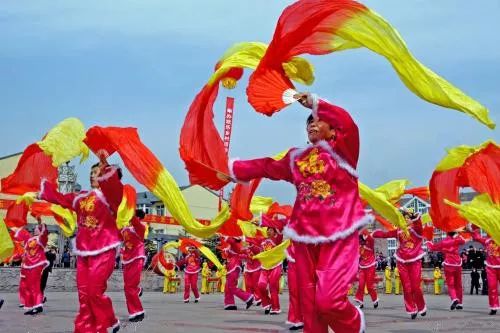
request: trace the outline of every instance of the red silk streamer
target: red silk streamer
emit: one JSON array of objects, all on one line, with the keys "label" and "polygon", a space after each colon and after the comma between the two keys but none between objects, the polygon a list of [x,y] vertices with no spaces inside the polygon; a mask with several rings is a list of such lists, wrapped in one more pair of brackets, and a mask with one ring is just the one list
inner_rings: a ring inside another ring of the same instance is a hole
[{"label": "red silk streamer", "polygon": [[8,228],[25,226],[27,223],[27,215],[30,208],[23,202],[18,204],[14,202],[9,206],[6,215],[4,219],[5,223]]},{"label": "red silk streamer", "polygon": [[405,194],[416,196],[425,201],[429,201],[430,199],[430,195],[429,188],[426,186],[422,186],[424,187],[418,187],[405,190]]},{"label": "red silk streamer", "polygon": [[41,179],[45,179],[56,184],[58,175],[57,168],[53,166],[51,157],[45,154],[36,143],[35,143],[28,146],[24,151],[13,173],[5,178],[1,179],[1,192],[12,194],[21,195],[27,192],[36,192],[40,190]]}]

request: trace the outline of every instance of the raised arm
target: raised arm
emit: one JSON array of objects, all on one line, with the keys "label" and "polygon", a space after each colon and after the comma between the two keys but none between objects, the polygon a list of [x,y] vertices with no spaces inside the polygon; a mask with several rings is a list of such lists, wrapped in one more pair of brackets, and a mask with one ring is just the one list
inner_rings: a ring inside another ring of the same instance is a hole
[{"label": "raised arm", "polygon": [[145,234],[146,228],[146,227],[137,216],[135,216],[131,219],[131,223],[135,231],[140,238],[143,239]]},{"label": "raised arm", "polygon": [[349,113],[344,109],[338,106],[332,104],[312,94],[313,102],[312,112],[314,117],[326,122],[335,129],[335,136],[334,147],[340,154],[353,168],[357,167],[359,155],[359,147],[360,143],[359,136],[359,129]]},{"label": "raised arm", "polygon": [[258,178],[267,178],[273,180],[284,180],[290,182],[292,181],[292,174],[290,164],[290,150],[283,159],[277,160],[269,157],[251,160],[231,160],[229,167],[231,175],[235,180],[246,182]]},{"label": "raised arm", "polygon": [[121,202],[123,195],[123,185],[120,179],[118,172],[118,167],[114,166],[108,166],[104,168],[102,175],[97,178],[98,183],[101,190],[111,210],[116,213]]},{"label": "raised arm", "polygon": [[41,190],[38,195],[39,199],[55,204],[57,204],[65,208],[69,209],[73,209],[73,202],[76,196],[76,193],[71,193],[63,194],[59,192],[56,185],[44,179],[41,184]]}]

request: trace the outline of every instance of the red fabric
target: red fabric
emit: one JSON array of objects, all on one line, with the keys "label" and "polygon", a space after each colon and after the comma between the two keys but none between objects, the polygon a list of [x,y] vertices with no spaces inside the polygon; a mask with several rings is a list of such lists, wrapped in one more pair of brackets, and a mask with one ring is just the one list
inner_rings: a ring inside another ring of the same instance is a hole
[{"label": "red fabric", "polygon": [[400,277],[403,288],[403,295],[406,312],[410,314],[420,312],[426,309],[426,305],[421,287],[421,277],[422,265],[419,259],[413,262],[407,263],[397,262],[397,267],[400,273]]},{"label": "red fabric", "polygon": [[225,186],[227,182],[221,180],[216,177],[217,170],[228,175],[228,157],[225,151],[223,141],[214,123],[213,105],[217,97],[219,86],[218,81],[211,85],[206,85],[195,98],[190,107],[181,130],[179,152],[189,174],[190,183],[208,187],[214,190],[218,190]]},{"label": "red fabric", "polygon": [[294,208],[290,205],[280,205],[276,202],[274,202],[269,208],[266,214],[271,216],[276,214],[285,216],[286,217],[291,217],[293,209]]},{"label": "red fabric", "polygon": [[462,266],[454,266],[444,265],[444,270],[445,278],[449,296],[452,302],[456,300],[458,301],[458,304],[463,304],[463,297],[462,274]]},{"label": "red fabric", "polygon": [[355,296],[355,300],[362,304],[364,303],[364,292],[366,287],[371,298],[372,302],[374,302],[378,300],[377,292],[375,286],[376,268],[375,266],[371,266],[366,268],[359,268],[359,282],[357,291]]},{"label": "red fabric", "polygon": [[30,310],[36,307],[43,306],[43,294],[41,290],[41,279],[43,270],[45,266],[38,266],[31,269],[21,268],[21,274],[25,280],[23,284],[24,291],[23,292],[23,303],[25,307],[25,310]]},{"label": "red fabric", "polygon": [[5,223],[8,228],[17,227],[21,227],[27,224],[27,215],[30,208],[23,202],[17,205],[14,201],[8,209],[6,215],[4,219]]},{"label": "red fabric", "polygon": [[283,63],[298,55],[307,53],[317,55],[329,53],[333,51],[331,44],[332,37],[336,29],[352,16],[366,8],[361,4],[348,0],[333,1],[329,0],[302,0],[289,6],[282,12],[276,27],[273,38],[264,56],[261,60],[257,68],[250,78],[247,94],[250,104],[259,112],[270,115],[278,111],[285,106],[281,98],[284,91],[289,88],[293,88],[293,85],[287,77],[282,67]]},{"label": "red fabric", "polygon": [[266,309],[266,308],[270,308],[272,312],[278,313],[281,311],[279,299],[279,285],[282,272],[282,266],[280,265],[270,270],[262,270],[259,279],[258,286],[262,302],[262,307]]},{"label": "red fabric", "polygon": [[385,219],[377,214],[373,214],[375,217],[376,221],[380,223],[385,229],[391,231],[389,230],[394,230],[397,228]]},{"label": "red fabric", "polygon": [[426,186],[422,186],[424,187],[418,187],[405,190],[405,194],[413,195],[418,197],[422,199],[422,200],[429,201],[430,197],[430,195],[429,188]]},{"label": "red fabric", "polygon": [[186,273],[185,271],[184,276],[184,301],[190,300],[189,299],[191,289],[192,290],[196,301],[200,298],[197,282],[198,280],[198,273]]},{"label": "red fabric", "polygon": [[463,177],[467,179],[468,185],[479,193],[488,193],[489,195],[495,203],[500,204],[500,148],[492,144],[488,144],[484,149],[468,158],[462,168]]},{"label": "red fabric", "polygon": [[144,313],[143,307],[140,299],[139,294],[141,289],[140,286],[141,274],[144,263],[144,259],[140,259],[134,261],[127,265],[123,266],[123,271],[124,289],[128,313],[129,313],[129,316],[135,316]]},{"label": "red fabric", "polygon": [[194,247],[199,248],[203,245],[201,243],[195,240],[187,238],[180,238],[181,244],[179,248],[181,252],[185,254],[188,253],[188,248],[190,247]]},{"label": "red fabric", "polygon": [[261,273],[261,269],[251,272],[244,272],[245,287],[245,291],[250,293],[254,295],[254,298],[256,302],[260,300],[261,300],[260,292],[258,287],[258,283],[260,278]]},{"label": "red fabric", "polygon": [[136,201],[137,194],[136,191],[134,187],[128,184],[125,184],[123,187],[123,197],[126,198],[127,206],[128,209],[134,209],[136,206],[137,199]]},{"label": "red fabric", "polygon": [[424,226],[423,229],[422,236],[426,239],[430,241],[434,240],[433,239],[434,231],[434,227],[432,226]]},{"label": "red fabric", "polygon": [[38,192],[40,189],[40,183],[43,178],[55,183],[58,175],[57,168],[52,165],[52,159],[44,153],[36,143],[35,143],[28,146],[24,151],[13,173],[5,178],[1,179],[1,192],[5,193],[21,195],[27,192]]}]

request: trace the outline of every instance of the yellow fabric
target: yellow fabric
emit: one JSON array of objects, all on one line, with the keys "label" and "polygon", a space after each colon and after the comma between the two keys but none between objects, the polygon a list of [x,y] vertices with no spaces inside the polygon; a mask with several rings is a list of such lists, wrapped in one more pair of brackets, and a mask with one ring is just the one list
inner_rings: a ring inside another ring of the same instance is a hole
[{"label": "yellow fabric", "polygon": [[260,227],[250,222],[238,220],[237,224],[239,225],[241,229],[244,236],[246,237],[250,237],[252,238],[256,236],[257,231],[260,231],[264,237],[267,237],[267,228],[265,227]]},{"label": "yellow fabric", "polygon": [[274,200],[270,197],[253,196],[250,205],[250,211],[254,214],[258,214],[267,212],[267,211],[272,204]]},{"label": "yellow fabric", "polygon": [[447,150],[447,154],[438,164],[435,171],[444,171],[456,168],[461,167],[468,158],[472,155],[480,151],[490,144],[493,144],[498,147],[498,146],[493,140],[489,140],[477,146],[473,146],[461,145]]},{"label": "yellow fabric", "polygon": [[441,293],[441,288],[439,282],[438,278],[437,280],[436,278],[434,281],[434,291],[435,295],[440,295]]},{"label": "yellow fabric", "polygon": [[368,9],[351,14],[352,13],[343,13],[343,15],[350,15],[350,19],[346,20],[342,26],[335,29],[331,43],[331,50],[336,51],[364,47],[384,57],[390,62],[404,84],[415,94],[425,100],[434,104],[453,109],[466,113],[492,129],[496,126],[489,116],[489,112],[486,107],[470,97],[415,59],[408,49],[400,34],[383,18],[373,11]]},{"label": "yellow fabric", "polygon": [[27,192],[20,196],[16,199],[16,203],[19,204],[23,201],[26,205],[31,206],[36,199],[37,197],[37,193],[33,192]]},{"label": "yellow fabric", "polygon": [[128,202],[128,198],[124,195],[120,204],[117,211],[117,215],[116,222],[118,229],[122,229],[130,224],[130,220],[134,217],[135,213],[135,202],[133,205],[129,205]]},{"label": "yellow fabric", "polygon": [[441,271],[438,269],[436,269],[433,271],[433,275],[434,279],[438,279],[442,277]]},{"label": "yellow fabric", "polygon": [[[263,56],[267,49],[267,44],[259,42],[241,42],[233,45],[226,51],[219,61],[220,66],[212,75],[208,80],[208,84],[211,85],[224,75],[232,68],[246,68],[255,69]],[[290,79],[303,84],[310,85],[314,82],[314,68],[312,64],[304,58],[295,57],[283,65],[285,72],[289,77]],[[236,82],[232,82],[228,86],[228,88],[234,88]]]},{"label": "yellow fabric", "polygon": [[208,282],[208,278],[211,277],[211,271],[206,262],[203,263],[202,272],[202,280],[201,293],[203,294],[207,294],[209,293]]},{"label": "yellow fabric", "polygon": [[398,228],[408,233],[407,225],[405,220],[401,213],[387,198],[385,193],[374,190],[370,188],[366,185],[359,181],[358,180],[359,192],[361,197],[369,204],[371,208],[383,217],[393,225]]},{"label": "yellow fabric", "polygon": [[445,203],[458,209],[458,213],[465,219],[476,225],[482,229],[494,240],[496,244],[500,244],[500,205],[494,203],[489,195],[485,193],[477,196],[469,203],[460,205],[449,201],[445,199]]},{"label": "yellow fabric", "polygon": [[210,225],[206,226],[197,221],[193,216],[186,201],[172,175],[164,168],[159,174],[155,187],[149,190],[162,201],[175,220],[189,233],[200,238],[208,238],[215,234],[218,230],[228,218],[230,213],[227,204],[224,204],[222,209],[216,217],[212,220]]},{"label": "yellow fabric", "polygon": [[222,263],[218,260],[217,256],[207,247],[205,246],[203,246],[199,248],[200,252],[208,259],[219,269],[220,269],[223,267]]},{"label": "yellow fabric", "polygon": [[264,251],[252,257],[256,259],[260,261],[264,269],[270,269],[276,266],[286,258],[286,254],[285,251],[291,243],[289,239],[284,241],[280,244],[267,251]]},{"label": "yellow fabric", "polygon": [[225,266],[221,267],[216,273],[216,277],[220,278],[220,292],[224,293],[225,289],[226,280],[227,270]]},{"label": "yellow fabric", "polygon": [[9,233],[6,225],[2,217],[0,217],[0,262],[2,262],[6,259],[12,256],[12,255],[14,251],[14,245]]},{"label": "yellow fabric", "polygon": [[401,284],[400,276],[398,268],[396,267],[394,271],[395,289],[395,294],[398,295],[400,294],[400,290]]},{"label": "yellow fabric", "polygon": [[67,209],[53,203],[50,208],[52,212],[53,212],[59,216],[64,220],[64,224],[58,224],[65,237],[69,237],[73,236],[76,230],[77,220],[77,216],[75,212],[71,210]]},{"label": "yellow fabric", "polygon": [[386,286],[385,293],[387,294],[391,294],[392,292],[392,281],[390,275],[388,279],[387,276],[385,282],[386,282]]},{"label": "yellow fabric", "polygon": [[81,156],[80,162],[83,162],[89,156],[89,149],[83,142],[86,136],[84,125],[78,118],[67,118],[51,129],[41,141],[37,142],[38,146],[48,155],[52,157],[52,164],[55,166],[59,166],[64,163],[71,160],[77,156]]},{"label": "yellow fabric", "polygon": [[395,180],[388,182],[377,188],[374,190],[383,194],[387,200],[394,204],[399,201],[404,194],[406,188],[410,183],[410,181],[406,179],[398,179],[400,180]]},{"label": "yellow fabric", "polygon": [[423,224],[431,224],[432,222],[432,220],[429,213],[424,213],[426,214],[423,214],[421,219]]}]

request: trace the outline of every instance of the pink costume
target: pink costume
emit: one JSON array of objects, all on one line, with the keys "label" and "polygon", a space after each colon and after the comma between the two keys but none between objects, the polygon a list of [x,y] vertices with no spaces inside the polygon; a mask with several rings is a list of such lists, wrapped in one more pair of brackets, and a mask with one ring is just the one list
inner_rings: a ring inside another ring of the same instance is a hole
[{"label": "pink costume", "polygon": [[289,301],[288,318],[286,322],[294,327],[300,327],[304,325],[300,302],[299,297],[298,274],[295,258],[295,250],[293,244],[287,248],[286,252],[288,263],[287,273],[288,275]]},{"label": "pink costume", "polygon": [[[18,293],[20,306],[25,306],[26,300],[25,298],[27,289],[26,282],[26,276],[24,271],[21,266],[20,275],[20,279]],[[24,248],[27,241],[31,236],[31,235],[24,227],[20,227],[22,228],[17,229],[13,235],[13,241],[19,244]],[[17,261],[22,260],[24,255],[18,256],[16,255],[13,259],[13,261]]]},{"label": "pink costume", "polygon": [[200,297],[198,287],[198,276],[201,269],[201,261],[199,256],[197,252],[193,252],[187,254],[184,258],[177,263],[178,266],[185,265],[184,272],[184,302],[189,302],[190,292],[192,290],[195,297],[195,302],[199,301]]},{"label": "pink costume", "polygon": [[131,225],[122,229],[121,231],[121,235],[123,242],[123,246],[121,250],[123,270],[124,288],[129,318],[130,319],[143,314],[144,312],[140,298],[141,291],[140,284],[141,274],[145,259],[146,260],[143,240],[146,228],[137,217],[133,217],[131,221]]},{"label": "pink costume", "polygon": [[250,293],[242,290],[237,287],[239,274],[241,269],[241,260],[249,257],[244,252],[246,251],[242,248],[242,244],[235,238],[230,237],[225,240],[228,246],[223,249],[223,255],[227,260],[227,264],[226,285],[224,291],[224,301],[225,309],[236,306],[235,301],[235,296],[237,297],[248,305],[253,300],[254,296]]},{"label": "pink costume", "polygon": [[123,186],[118,176],[117,167],[107,166],[104,175],[97,178],[100,188],[85,192],[62,194],[57,191],[56,185],[46,181],[42,181],[40,199],[60,205],[65,208],[74,210],[77,215],[77,225],[76,242],[73,238],[73,251],[77,256],[77,267],[76,278],[80,307],[75,322],[75,333],[105,332],[109,328],[115,328],[119,326],[119,321],[114,312],[111,300],[105,293],[107,286],[107,282],[114,269],[116,253],[121,243],[118,229],[116,225],[116,213],[123,196]]},{"label": "pink costume", "polygon": [[365,235],[362,235],[363,239],[359,242],[361,243],[359,249],[360,256],[359,265],[359,282],[357,291],[355,296],[355,300],[361,305],[363,305],[364,294],[365,286],[373,302],[378,306],[378,299],[377,292],[375,288],[375,273],[376,269],[375,250],[375,245],[374,238],[369,234]]},{"label": "pink costume", "polygon": [[299,289],[306,332],[322,333],[327,332],[329,325],[336,333],[349,332],[360,332],[364,330],[364,317],[362,312],[349,302],[347,297],[348,287],[355,278],[357,272],[358,252],[358,229],[371,221],[373,217],[365,215],[359,196],[356,167],[359,153],[359,135],[357,126],[345,110],[319,99],[313,94],[313,116],[328,123],[335,131],[335,137],[328,141],[321,141],[302,149],[291,149],[282,160],[266,158],[244,161],[231,161],[230,168],[232,177],[242,182],[264,177],[274,180],[284,180],[294,184],[297,190],[297,196],[289,225],[284,229],[284,235],[292,240],[295,246],[296,264],[304,272],[299,275]]},{"label": "pink costume", "polygon": [[[270,311],[271,314],[277,314],[281,313],[279,298],[279,284],[282,272],[282,262],[270,269],[262,269],[258,284],[262,302],[262,307],[266,310]],[[283,237],[282,235],[278,235],[270,239],[269,237],[262,242],[262,247],[263,251],[267,251],[278,245],[282,242]],[[268,291],[268,285],[269,287],[269,294]]]},{"label": "pink costume", "polygon": [[44,268],[49,265],[45,255],[45,249],[48,239],[48,232],[45,223],[36,227],[34,231],[34,236],[29,235],[29,232],[25,233],[16,233],[17,239],[23,242],[25,251],[23,255],[21,269],[21,280],[25,280],[20,284],[23,290],[19,291],[24,295],[20,298],[24,301],[24,309],[29,311],[36,308],[43,307],[43,300],[44,296],[41,290],[41,276]]},{"label": "pink costume", "polygon": [[457,305],[462,306],[463,298],[462,273],[462,260],[459,254],[459,247],[465,243],[465,240],[458,234],[452,237],[448,236],[440,242],[435,244],[431,242],[426,242],[427,247],[432,251],[442,252],[444,256],[444,263],[443,261],[446,283],[448,288],[448,292],[452,302],[457,302]]},{"label": "pink costume", "polygon": [[500,283],[500,246],[490,237],[481,237],[479,230],[476,230],[473,235],[473,239],[481,243],[485,247],[487,255],[486,262],[486,267],[488,287],[488,291],[489,305],[491,310],[500,310],[500,307],[498,293],[498,283]]},{"label": "pink costume", "polygon": [[[258,284],[262,269],[260,261],[249,258],[245,260],[244,274],[246,291],[254,295],[254,298],[257,303],[261,302],[260,292],[259,291]],[[251,244],[250,250],[253,256],[261,252],[261,247],[256,243],[261,243],[256,239],[252,245]]]},{"label": "pink costume", "polygon": [[399,272],[403,288],[403,292],[405,307],[408,314],[414,315],[418,313],[425,314],[427,310],[421,286],[421,272],[422,268],[421,259],[425,254],[422,248],[422,223],[419,215],[414,219],[412,224],[409,228],[409,235],[400,230],[395,230],[387,231],[377,230],[372,233],[373,238],[397,238],[399,245],[395,255]]}]

